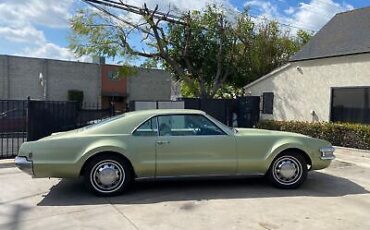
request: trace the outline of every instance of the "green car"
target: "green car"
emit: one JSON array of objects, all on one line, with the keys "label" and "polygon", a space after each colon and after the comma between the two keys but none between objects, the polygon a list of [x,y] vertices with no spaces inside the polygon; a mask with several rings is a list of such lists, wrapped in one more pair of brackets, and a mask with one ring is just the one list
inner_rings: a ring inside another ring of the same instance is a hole
[{"label": "green car", "polygon": [[83,176],[89,189],[100,195],[111,195],[120,193],[126,190],[135,179],[225,176],[266,175],[275,186],[282,188],[297,188],[306,180],[308,171],[326,168],[335,157],[333,153],[334,149],[329,142],[294,133],[273,131],[257,129],[229,128],[205,113],[197,110],[146,110],[126,113],[87,127],[66,132],[56,133],[40,140],[23,143],[15,160],[19,168],[35,177],[77,178]]}]

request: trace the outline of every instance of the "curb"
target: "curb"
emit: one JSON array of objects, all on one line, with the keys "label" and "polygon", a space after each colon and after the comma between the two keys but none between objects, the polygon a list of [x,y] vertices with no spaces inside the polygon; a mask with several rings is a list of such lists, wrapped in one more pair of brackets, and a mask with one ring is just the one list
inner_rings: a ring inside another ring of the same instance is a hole
[{"label": "curb", "polygon": [[360,149],[352,148],[337,146],[332,146],[336,149],[338,149],[350,151],[359,152],[363,153],[370,154],[370,150]]}]

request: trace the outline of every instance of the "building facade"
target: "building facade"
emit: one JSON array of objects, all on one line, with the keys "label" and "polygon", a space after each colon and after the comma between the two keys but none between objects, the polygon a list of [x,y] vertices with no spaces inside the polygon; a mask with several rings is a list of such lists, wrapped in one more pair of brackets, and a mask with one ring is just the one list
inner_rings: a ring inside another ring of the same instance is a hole
[{"label": "building facade", "polygon": [[313,37],[300,51],[291,58],[290,62],[246,86],[245,91],[247,95],[261,96],[263,102],[261,119],[311,121],[334,121],[370,123],[370,14],[370,8],[364,8],[338,14]]},{"label": "building facade", "polygon": [[131,76],[121,76],[119,73],[120,66],[116,65],[109,65],[103,64],[101,67],[102,101],[102,105],[106,107],[111,104],[115,104],[115,109],[119,111],[125,111],[130,101],[136,101],[147,100],[151,101],[164,100],[171,100],[171,79],[169,73],[162,70],[154,69],[137,68],[136,73]]},{"label": "building facade", "polygon": [[119,112],[126,111],[127,95],[127,77],[123,77],[119,75],[119,66],[115,65],[101,64],[101,81],[102,89],[101,93],[102,99],[102,107],[106,108],[113,104],[115,105],[115,109]]},{"label": "building facade", "polygon": [[120,66],[116,65],[88,63],[24,57],[4,55],[0,55],[0,100],[24,100],[29,97],[35,100],[64,101],[68,100],[68,91],[73,90],[82,91],[84,98],[83,103],[90,105],[102,105],[105,109],[113,103],[118,112],[125,111],[129,101],[138,100],[170,100],[171,96],[171,81],[169,73],[162,70],[152,69],[137,68],[137,73],[132,76],[120,76],[118,72]]},{"label": "building facade", "polygon": [[68,90],[78,90],[84,92],[84,101],[88,103],[100,103],[101,95],[100,68],[98,64],[65,61],[45,59],[13,56],[0,55],[0,99],[19,100],[27,99],[27,97],[38,100],[54,100],[63,101],[68,100]]},{"label": "building facade", "polygon": [[138,71],[136,75],[127,77],[127,83],[128,101],[149,100],[170,100],[171,96],[171,79],[170,74],[162,70],[154,69],[150,69],[138,68]]}]

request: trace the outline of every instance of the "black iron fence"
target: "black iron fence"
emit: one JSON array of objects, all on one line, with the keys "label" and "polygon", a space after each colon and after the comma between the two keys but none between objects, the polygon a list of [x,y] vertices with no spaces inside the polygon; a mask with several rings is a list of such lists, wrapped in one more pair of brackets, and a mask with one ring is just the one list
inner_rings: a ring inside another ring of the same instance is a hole
[{"label": "black iron fence", "polygon": [[4,158],[11,157],[18,151],[19,147],[22,143],[26,141],[27,133],[27,111],[28,105],[27,101],[21,100],[0,100],[0,157]]},{"label": "black iron fence", "polygon": [[103,108],[97,104],[81,104],[76,102],[66,101],[45,101],[23,100],[0,100],[0,158],[14,157],[17,153],[21,144],[27,140],[32,141],[50,135],[51,133],[65,131],[85,126],[99,122],[101,120],[115,115],[114,106]]},{"label": "black iron fence", "polygon": [[[23,100],[0,100],[0,158],[14,157],[17,153],[21,144],[26,141],[33,141],[49,135],[55,132],[60,132],[82,127],[96,123],[101,120],[115,115],[115,110],[113,105],[103,109],[100,105],[86,104],[81,105],[79,102],[63,101],[45,101]],[[130,110],[135,110],[153,108],[175,108],[196,109],[203,110],[228,126],[248,127],[252,127],[259,121],[259,97],[244,97],[236,99],[204,99],[184,98],[179,101],[139,101],[142,103],[130,103]]]},{"label": "black iron fence", "polygon": [[177,101],[152,101],[146,100],[134,101],[130,101],[129,106],[130,111],[150,109],[195,109],[204,111],[217,119],[228,126],[233,127],[252,127],[258,123],[260,116],[260,97],[254,96],[248,96],[246,97],[240,97],[236,99],[211,99],[189,98],[183,98]]}]

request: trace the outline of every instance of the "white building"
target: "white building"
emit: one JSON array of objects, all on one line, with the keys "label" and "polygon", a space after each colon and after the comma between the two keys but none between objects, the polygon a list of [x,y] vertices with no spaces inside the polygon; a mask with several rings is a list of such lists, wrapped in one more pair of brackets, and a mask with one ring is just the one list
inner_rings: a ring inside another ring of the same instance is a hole
[{"label": "white building", "polygon": [[289,63],[277,69],[244,87],[248,95],[263,96],[263,104],[262,119],[311,121],[341,121],[370,123],[370,7],[368,7],[337,14],[299,51],[290,59]]}]

